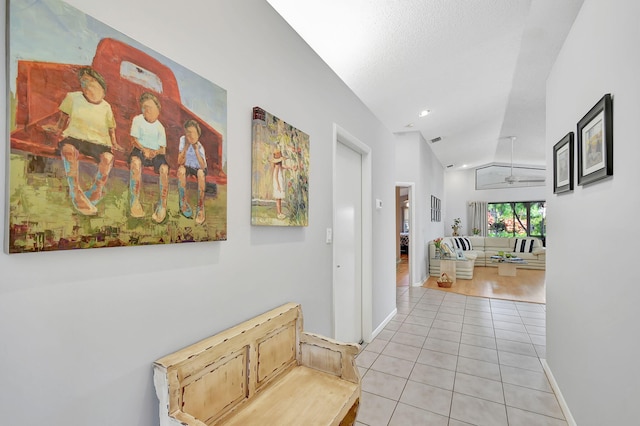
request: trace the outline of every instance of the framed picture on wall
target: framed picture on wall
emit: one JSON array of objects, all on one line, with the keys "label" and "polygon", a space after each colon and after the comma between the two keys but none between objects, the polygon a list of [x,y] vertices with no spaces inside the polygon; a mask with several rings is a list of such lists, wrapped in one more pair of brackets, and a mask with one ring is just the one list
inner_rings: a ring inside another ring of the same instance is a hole
[{"label": "framed picture on wall", "polygon": [[434,222],[439,222],[440,220],[440,206],[441,202],[440,199],[432,195],[431,198],[431,221]]},{"label": "framed picture on wall", "polygon": [[613,175],[613,129],[612,98],[610,94],[605,94],[577,124],[578,161],[578,185],[585,185]]},{"label": "framed picture on wall", "polygon": [[430,219],[432,222],[435,221],[435,211],[434,198],[435,197],[431,196],[431,205],[430,212],[431,214]]},{"label": "framed picture on wall", "polygon": [[258,226],[284,226],[289,227],[308,226],[308,212],[309,198],[308,194],[310,157],[309,150],[310,140],[309,135],[294,127],[260,107],[256,106],[253,110],[252,127],[252,189],[251,224]]},{"label": "framed picture on wall", "polygon": [[8,27],[7,84],[9,113],[7,163],[8,171],[8,253],[18,253],[227,240],[227,91],[221,87],[78,9],[58,0],[37,1],[11,0]]},{"label": "framed picture on wall", "polygon": [[553,174],[554,192],[555,194],[572,191],[574,187],[574,168],[573,164],[574,152],[574,133],[570,132],[554,145],[553,152]]}]

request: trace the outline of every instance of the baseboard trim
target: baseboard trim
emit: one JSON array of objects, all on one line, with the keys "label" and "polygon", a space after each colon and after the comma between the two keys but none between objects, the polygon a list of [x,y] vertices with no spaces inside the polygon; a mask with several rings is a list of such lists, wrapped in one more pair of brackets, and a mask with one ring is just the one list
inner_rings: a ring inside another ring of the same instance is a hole
[{"label": "baseboard trim", "polygon": [[397,308],[394,308],[394,309],[388,316],[372,333],[371,340],[375,339],[377,336],[392,319],[397,313]]},{"label": "baseboard trim", "polygon": [[422,287],[426,281],[429,277],[428,274],[426,277],[422,277],[419,282],[413,283],[412,286],[415,287]]},{"label": "baseboard trim", "polygon": [[540,359],[541,363],[549,381],[552,388],[557,398],[561,409],[569,426],[578,426],[574,419],[558,385],[548,364],[546,359]]}]

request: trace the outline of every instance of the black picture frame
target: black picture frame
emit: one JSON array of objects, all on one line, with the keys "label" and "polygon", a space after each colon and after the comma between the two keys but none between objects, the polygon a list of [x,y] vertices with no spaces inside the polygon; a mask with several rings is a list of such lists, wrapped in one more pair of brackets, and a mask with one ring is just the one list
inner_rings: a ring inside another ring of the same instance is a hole
[{"label": "black picture frame", "polygon": [[555,194],[563,193],[573,191],[574,187],[574,132],[570,132],[553,146],[553,189]]},{"label": "black picture frame", "polygon": [[431,221],[434,222],[440,222],[441,220],[441,205],[440,207],[441,202],[439,198],[438,198],[433,195],[431,195]]},{"label": "black picture frame", "polygon": [[610,94],[605,94],[578,123],[577,128],[578,162],[578,185],[586,185],[613,175],[613,113],[612,98]]}]

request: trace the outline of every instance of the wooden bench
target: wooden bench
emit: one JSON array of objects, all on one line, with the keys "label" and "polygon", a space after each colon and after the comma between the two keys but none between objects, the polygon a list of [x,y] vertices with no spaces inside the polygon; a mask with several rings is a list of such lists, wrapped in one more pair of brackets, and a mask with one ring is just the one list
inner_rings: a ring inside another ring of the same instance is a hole
[{"label": "wooden bench", "polygon": [[359,345],[342,343],[303,331],[303,319],[300,304],[288,303],[160,359],[154,363],[154,381],[159,402],[161,426],[260,425],[351,425],[355,422],[361,391],[360,376],[355,364],[355,357],[359,350]]}]

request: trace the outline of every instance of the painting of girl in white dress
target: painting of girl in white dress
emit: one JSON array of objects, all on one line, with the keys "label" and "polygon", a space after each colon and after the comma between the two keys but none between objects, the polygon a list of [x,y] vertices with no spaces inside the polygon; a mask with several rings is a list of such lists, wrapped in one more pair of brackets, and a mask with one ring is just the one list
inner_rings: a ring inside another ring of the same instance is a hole
[{"label": "painting of girl in white dress", "polygon": [[276,226],[308,226],[308,187],[309,165],[309,136],[259,107],[255,107],[253,112],[252,135],[252,209],[251,219],[253,225]]}]

